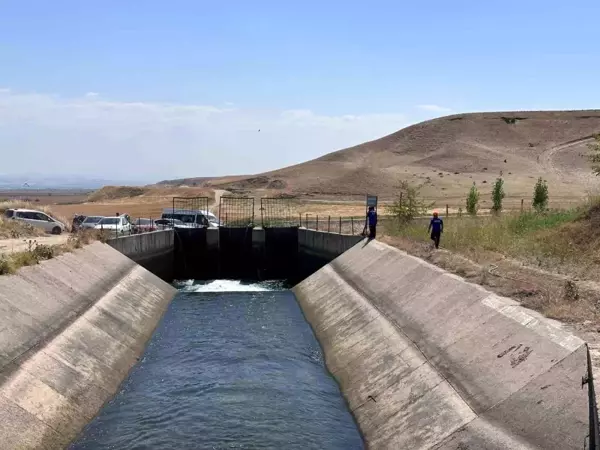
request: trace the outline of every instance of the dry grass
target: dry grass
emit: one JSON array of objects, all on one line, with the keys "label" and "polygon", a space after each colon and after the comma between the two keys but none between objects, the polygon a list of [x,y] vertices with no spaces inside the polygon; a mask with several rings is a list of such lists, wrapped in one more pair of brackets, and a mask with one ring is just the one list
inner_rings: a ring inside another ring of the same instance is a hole
[{"label": "dry grass", "polygon": [[24,251],[7,254],[0,254],[0,275],[13,274],[17,272],[21,267],[36,265],[43,261],[48,260],[82,247],[98,240],[105,241],[104,236],[95,230],[85,230],[71,235],[65,244],[52,246],[40,244],[33,238],[27,240],[28,248]]},{"label": "dry grass", "polygon": [[400,228],[394,225],[388,227],[384,240],[391,244],[503,295],[517,299],[526,306],[539,311],[549,317],[571,322],[597,321],[600,311],[600,285],[596,282],[600,277],[600,234],[592,226],[589,212],[600,207],[589,206],[563,211],[552,211],[542,214],[529,213],[517,214],[505,214],[498,217],[468,217],[446,219],[442,242],[443,250],[437,251],[432,250],[425,224],[413,224]]},{"label": "dry grass", "polygon": [[5,220],[0,216],[0,239],[13,239],[20,238],[41,236],[45,234],[42,230],[33,227],[25,223],[19,221],[11,220]]}]

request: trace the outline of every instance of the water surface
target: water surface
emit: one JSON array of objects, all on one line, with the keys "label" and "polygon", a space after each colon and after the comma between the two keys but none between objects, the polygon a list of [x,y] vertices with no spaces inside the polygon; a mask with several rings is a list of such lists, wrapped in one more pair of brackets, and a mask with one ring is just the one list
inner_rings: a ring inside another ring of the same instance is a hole
[{"label": "water surface", "polygon": [[134,368],[118,394],[86,429],[70,449],[329,449],[350,450],[363,448],[361,437],[334,380],[325,370],[320,348],[291,291],[276,283],[246,284],[234,281],[216,281],[209,283],[182,282],[176,285],[180,290],[158,327],[139,364]]}]

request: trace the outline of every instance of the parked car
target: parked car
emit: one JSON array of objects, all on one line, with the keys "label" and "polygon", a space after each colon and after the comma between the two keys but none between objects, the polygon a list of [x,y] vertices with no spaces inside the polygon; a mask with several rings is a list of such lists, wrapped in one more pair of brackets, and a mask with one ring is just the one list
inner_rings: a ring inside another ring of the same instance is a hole
[{"label": "parked car", "polygon": [[21,221],[28,224],[46,231],[46,232],[59,235],[66,230],[66,226],[63,223],[43,212],[35,210],[23,209],[9,209],[5,211],[5,217],[9,219]]},{"label": "parked car", "polygon": [[219,222],[216,216],[209,211],[203,210],[191,210],[183,209],[165,208],[160,219],[176,219],[184,223],[182,226],[191,227],[219,227]]},{"label": "parked car", "polygon": [[186,226],[181,220],[175,219],[159,219],[155,221],[156,228],[160,230],[171,229],[175,227],[186,227]]},{"label": "parked car", "polygon": [[87,216],[80,225],[79,228],[82,229],[94,229],[97,224],[105,217],[102,216]]},{"label": "parked car", "polygon": [[126,216],[120,216],[116,217],[104,217],[95,225],[94,229],[105,231],[109,233],[113,233],[116,235],[131,234],[132,230],[132,226]]},{"label": "parked car", "polygon": [[152,232],[157,230],[157,226],[154,220],[145,218],[138,218],[133,221],[133,225],[135,229],[135,232],[140,233]]}]

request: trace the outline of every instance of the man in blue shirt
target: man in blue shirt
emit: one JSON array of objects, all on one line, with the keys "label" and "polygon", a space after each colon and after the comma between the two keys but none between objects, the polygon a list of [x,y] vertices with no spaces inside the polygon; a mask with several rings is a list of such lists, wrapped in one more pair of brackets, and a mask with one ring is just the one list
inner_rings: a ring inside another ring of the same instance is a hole
[{"label": "man in blue shirt", "polygon": [[438,217],[438,211],[433,211],[433,217],[430,222],[428,229],[428,231],[431,231],[431,238],[434,243],[436,249],[439,248],[440,238],[443,231],[443,220]]},{"label": "man in blue shirt", "polygon": [[368,207],[367,219],[369,227],[369,239],[375,239],[376,235],[377,215],[376,211],[375,211],[373,206]]}]

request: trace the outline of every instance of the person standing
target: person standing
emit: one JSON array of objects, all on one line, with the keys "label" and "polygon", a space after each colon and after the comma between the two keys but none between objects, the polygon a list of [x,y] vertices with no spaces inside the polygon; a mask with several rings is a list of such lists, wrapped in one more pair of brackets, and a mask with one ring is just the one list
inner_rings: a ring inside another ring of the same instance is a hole
[{"label": "person standing", "polygon": [[376,235],[377,215],[377,214],[373,206],[368,207],[367,220],[369,228],[369,239],[375,239]]},{"label": "person standing", "polygon": [[438,249],[439,247],[440,240],[444,225],[442,219],[438,217],[438,211],[433,211],[433,217],[430,222],[428,229],[428,232],[431,231],[431,239],[434,243],[435,248]]}]

